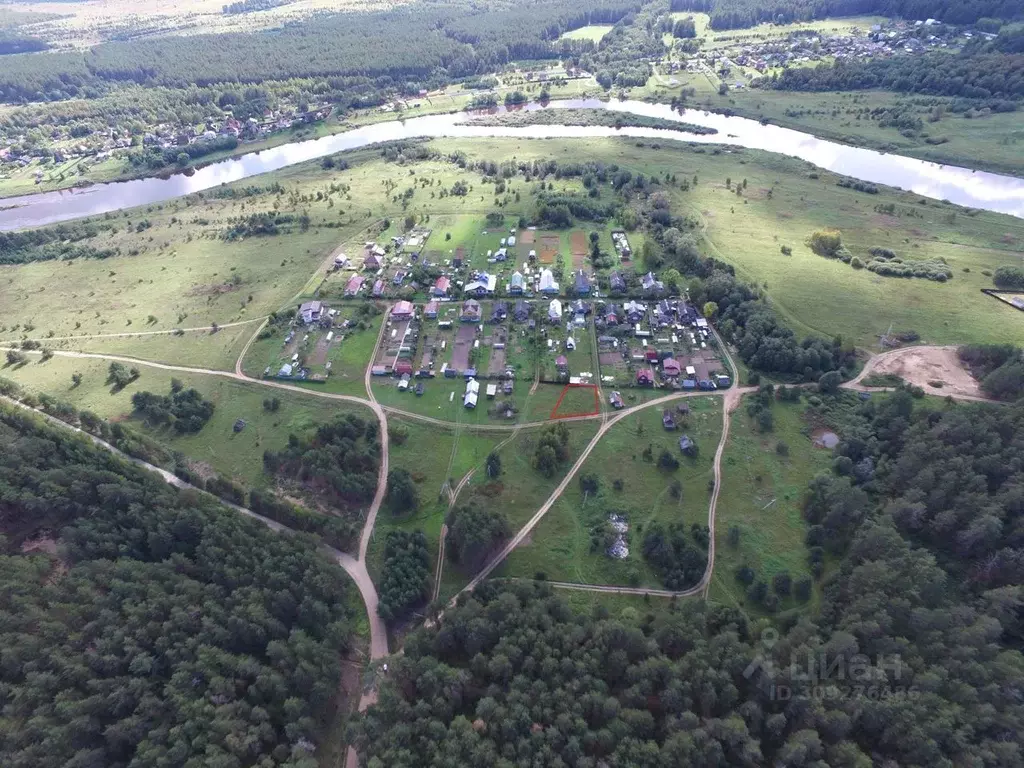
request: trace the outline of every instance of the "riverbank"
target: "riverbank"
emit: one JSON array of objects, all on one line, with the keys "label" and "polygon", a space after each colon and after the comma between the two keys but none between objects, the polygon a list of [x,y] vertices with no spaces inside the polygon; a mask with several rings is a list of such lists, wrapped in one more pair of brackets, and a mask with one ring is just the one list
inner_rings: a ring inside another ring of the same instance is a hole
[{"label": "riverbank", "polygon": [[[818,138],[853,147],[859,147],[945,165],[950,165],[1017,177],[1024,177],[1024,154],[1021,150],[1023,117],[1021,112],[983,114],[969,118],[943,110],[941,119],[933,123],[928,119],[936,107],[927,108],[900,94],[878,91],[809,93],[750,90],[733,91],[724,97],[712,93],[691,106],[722,114],[734,115],[810,134]],[[877,120],[858,117],[863,114],[879,114],[908,110],[923,117],[925,127],[919,136],[909,138],[893,128],[882,128]],[[665,101],[667,96],[661,95],[658,101]],[[945,102],[937,98],[931,101]]]},{"label": "riverbank", "polygon": [[675,131],[704,136],[716,135],[720,132],[715,128],[663,118],[590,108],[557,108],[553,110],[527,110],[491,115],[476,116],[466,120],[466,125],[523,127],[537,125],[592,126],[616,128],[631,127],[641,127]]}]

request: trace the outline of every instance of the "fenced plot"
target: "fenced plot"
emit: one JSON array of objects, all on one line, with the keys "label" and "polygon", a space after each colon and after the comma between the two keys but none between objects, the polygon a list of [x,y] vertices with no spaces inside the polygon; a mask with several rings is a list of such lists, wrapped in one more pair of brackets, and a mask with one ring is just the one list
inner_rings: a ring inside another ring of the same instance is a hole
[{"label": "fenced plot", "polygon": [[452,352],[451,367],[458,371],[464,371],[470,368],[470,353],[476,338],[477,325],[472,323],[461,323],[456,330],[455,337],[455,341]]}]

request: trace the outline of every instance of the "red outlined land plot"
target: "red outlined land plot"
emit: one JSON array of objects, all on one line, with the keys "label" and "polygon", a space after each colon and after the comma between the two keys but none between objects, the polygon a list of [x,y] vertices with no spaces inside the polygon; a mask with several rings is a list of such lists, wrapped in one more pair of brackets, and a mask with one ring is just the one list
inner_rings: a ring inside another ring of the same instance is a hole
[{"label": "red outlined land plot", "polygon": [[[597,385],[591,384],[567,384],[563,389],[551,413],[549,418],[554,420],[577,417],[599,415],[601,410],[599,389]],[[591,390],[593,410],[577,410],[586,406],[581,403],[585,401],[589,406],[589,399],[579,390]],[[566,404],[567,412],[559,412],[566,397],[571,391],[574,396],[570,398],[570,403]]]}]

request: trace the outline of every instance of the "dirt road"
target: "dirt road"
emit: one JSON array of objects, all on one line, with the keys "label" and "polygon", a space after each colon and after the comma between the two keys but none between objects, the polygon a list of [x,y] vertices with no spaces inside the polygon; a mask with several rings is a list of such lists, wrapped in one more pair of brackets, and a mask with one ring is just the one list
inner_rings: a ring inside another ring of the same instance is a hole
[{"label": "dirt road", "polygon": [[[957,399],[982,401],[988,399],[982,393],[978,382],[963,365],[959,359],[956,346],[916,346],[897,349],[874,356],[867,362],[858,376],[842,386],[857,390],[871,390],[861,385],[864,379],[873,375],[893,374],[916,386],[920,386],[926,393],[938,396],[952,396]],[[942,383],[941,387],[933,386],[930,382]]]}]

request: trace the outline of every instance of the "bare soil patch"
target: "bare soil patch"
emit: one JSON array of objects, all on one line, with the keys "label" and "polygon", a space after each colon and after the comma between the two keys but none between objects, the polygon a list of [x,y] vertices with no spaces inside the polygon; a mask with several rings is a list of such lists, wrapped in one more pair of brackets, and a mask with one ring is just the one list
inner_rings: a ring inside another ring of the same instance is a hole
[{"label": "bare soil patch", "polygon": [[[926,393],[941,396],[950,394],[982,397],[978,382],[961,363],[954,347],[931,347],[924,346],[904,348],[884,355],[869,363],[870,374],[894,374],[915,385],[922,387]],[[934,387],[928,382],[943,382],[942,388]]]},{"label": "bare soil patch", "polygon": [[519,242],[524,245],[531,245],[535,243],[536,233],[534,230],[521,230],[519,236]]},{"label": "bare soil patch", "polygon": [[571,252],[573,256],[579,255],[586,256],[589,251],[589,244],[587,235],[582,230],[574,230],[570,236],[570,240]]}]

